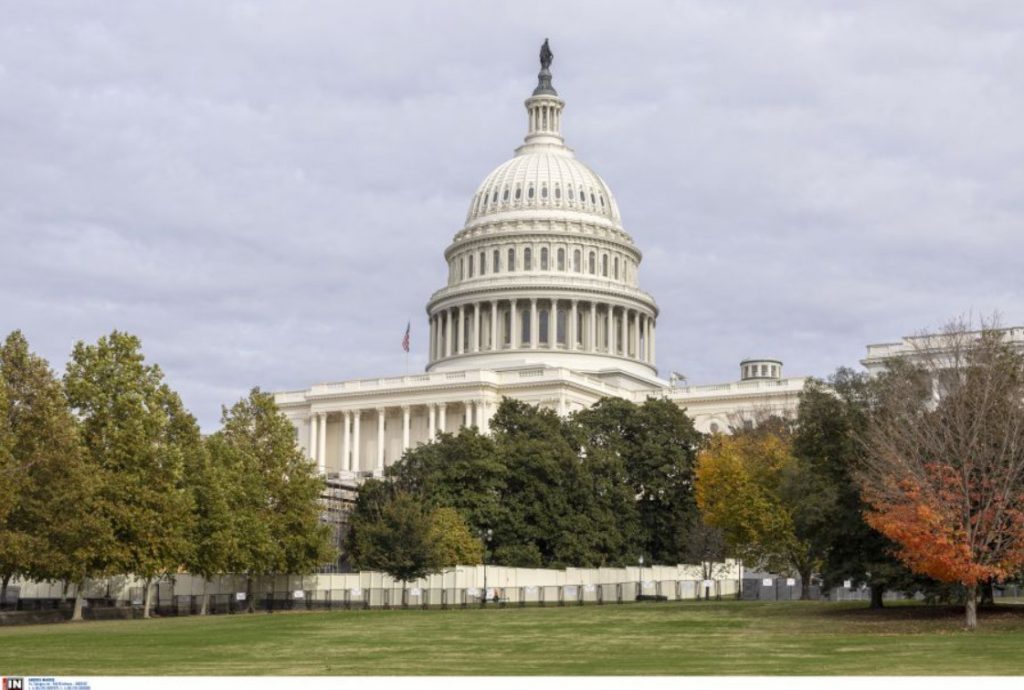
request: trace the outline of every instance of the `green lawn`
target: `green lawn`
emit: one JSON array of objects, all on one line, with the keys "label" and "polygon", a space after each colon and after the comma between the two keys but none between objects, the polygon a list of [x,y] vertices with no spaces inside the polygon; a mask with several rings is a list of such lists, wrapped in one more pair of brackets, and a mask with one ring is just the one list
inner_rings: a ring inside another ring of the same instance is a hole
[{"label": "green lawn", "polygon": [[962,633],[960,616],[955,610],[906,605],[875,614],[861,604],[736,602],[728,601],[511,609],[301,612],[0,628],[0,673],[11,675],[145,675],[468,674],[503,675],[542,674],[1024,674],[1024,606],[1005,606],[982,614],[978,633]]}]

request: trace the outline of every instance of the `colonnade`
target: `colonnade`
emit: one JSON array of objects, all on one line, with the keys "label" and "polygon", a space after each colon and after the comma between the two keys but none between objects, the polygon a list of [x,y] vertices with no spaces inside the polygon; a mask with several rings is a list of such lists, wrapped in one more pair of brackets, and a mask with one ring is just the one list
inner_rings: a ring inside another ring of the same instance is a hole
[{"label": "colonnade", "polygon": [[472,302],[437,310],[430,317],[430,362],[462,354],[521,349],[543,349],[587,353],[611,354],[636,359],[654,366],[656,334],[655,318],[645,310],[608,303],[567,299],[515,298]]},{"label": "colonnade", "polygon": [[[401,410],[401,453],[413,446],[411,428],[414,415],[424,415],[426,419],[426,441],[433,441],[439,433],[477,426],[484,434],[489,432],[491,419],[498,404],[486,398],[457,402],[391,406],[377,406],[364,409],[349,409],[315,412],[309,416],[309,457],[316,462],[321,475],[326,473],[328,452],[327,427],[341,424],[339,455],[341,471],[382,471],[384,467],[398,459],[386,455],[386,442],[389,437],[387,423],[390,411]],[[363,451],[368,444],[363,442],[364,424],[370,433],[376,433],[375,453],[373,457],[364,457]],[[455,412],[460,406],[459,419],[451,419],[450,412]]]}]

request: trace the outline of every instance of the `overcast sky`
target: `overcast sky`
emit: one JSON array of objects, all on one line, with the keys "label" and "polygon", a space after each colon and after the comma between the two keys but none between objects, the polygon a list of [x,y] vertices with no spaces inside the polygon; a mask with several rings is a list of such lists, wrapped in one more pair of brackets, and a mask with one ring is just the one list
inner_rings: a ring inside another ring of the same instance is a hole
[{"label": "overcast sky", "polygon": [[536,83],[538,45],[550,37],[555,87],[567,102],[563,129],[569,145],[610,184],[628,230],[644,253],[639,280],[659,303],[658,369],[682,371],[694,384],[734,380],[743,356],[781,357],[789,375],[826,375],[840,365],[856,366],[868,343],[896,340],[960,314],[1000,312],[1006,325],[1024,325],[1024,4],[1008,2],[524,2],[192,2],[0,0],[0,332],[22,328],[33,347],[61,372],[75,340],[93,341],[114,328],[134,332],[207,431],[217,428],[221,404],[233,402],[255,385],[272,390],[303,388],[317,382],[405,373],[402,332],[412,320],[411,371],[426,365],[426,300],[446,280],[442,252],[462,223],[475,187],[520,144],[527,125],[523,103]]}]

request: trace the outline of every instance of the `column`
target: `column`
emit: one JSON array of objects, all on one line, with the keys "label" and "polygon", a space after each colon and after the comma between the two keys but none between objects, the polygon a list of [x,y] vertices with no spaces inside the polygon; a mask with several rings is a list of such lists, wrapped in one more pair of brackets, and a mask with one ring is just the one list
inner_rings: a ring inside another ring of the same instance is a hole
[{"label": "column", "polygon": [[650,361],[653,367],[656,361],[656,353],[655,349],[656,341],[656,327],[653,319],[652,318],[650,333],[650,339],[651,343],[650,350]]},{"label": "column", "polygon": [[429,320],[428,331],[429,329],[428,346],[428,361],[433,361],[434,357],[434,348],[435,344],[434,337],[434,326],[435,326],[433,317],[431,316]]},{"label": "column", "polygon": [[456,352],[459,354],[465,353],[465,305],[459,305],[458,310],[458,328]]},{"label": "column", "polygon": [[407,405],[402,406],[403,418],[403,452],[409,449],[410,445],[410,407]]},{"label": "column", "polygon": [[510,348],[513,349],[517,348],[518,344],[518,332],[519,328],[518,323],[517,304],[517,300],[511,298],[510,303]]},{"label": "column", "polygon": [[606,349],[609,354],[613,354],[614,350],[614,334],[613,330],[614,326],[614,307],[610,304],[608,304],[606,312],[607,316],[606,327],[607,346]]},{"label": "column", "polygon": [[628,317],[626,309],[624,307],[621,311],[621,316],[617,322],[617,347],[616,352],[617,354],[620,346],[623,356],[628,352],[627,329],[627,321]]},{"label": "column", "polygon": [[384,466],[385,448],[385,426],[386,408],[377,408],[377,455],[375,471],[383,471]]},{"label": "column", "polygon": [[326,474],[326,435],[327,417],[326,413],[319,414],[318,430],[319,434],[318,453],[317,457],[318,463],[318,468],[321,474]]},{"label": "column", "polygon": [[591,352],[597,352],[597,307],[596,302],[590,302],[590,317],[588,327],[589,334],[587,346],[585,349]]},{"label": "column", "polygon": [[464,422],[463,426],[468,429],[473,426],[473,412],[472,403],[468,402],[464,402]]},{"label": "column", "polygon": [[309,431],[308,454],[310,459],[315,461],[317,458],[318,432],[317,428],[318,416],[315,414],[311,413],[309,419]]},{"label": "column", "polygon": [[634,341],[634,358],[643,360],[640,349],[641,345],[640,331],[641,315],[639,311],[634,311],[634,329],[633,333]]},{"label": "column", "polygon": [[557,410],[559,417],[565,417],[567,413],[567,403],[566,399],[564,395],[560,395],[558,401],[558,405]]},{"label": "column", "polygon": [[481,330],[482,322],[481,324],[480,302],[474,304],[474,316],[473,333],[474,331],[472,350],[474,352],[479,352],[481,343]]},{"label": "column", "polygon": [[360,450],[361,446],[360,439],[360,432],[361,410],[355,410],[353,414],[353,428],[352,432],[353,438],[353,444],[351,464],[352,471],[359,471],[362,469],[361,465]]},{"label": "column", "polygon": [[539,316],[536,298],[531,298],[530,301],[531,306],[530,319],[530,348],[535,350],[538,346],[539,340]]},{"label": "column", "polygon": [[553,299],[549,301],[549,306],[547,318],[548,349],[556,349],[557,345],[557,301]]},{"label": "column", "polygon": [[498,342],[498,308],[497,301],[491,301],[491,321],[490,328],[491,332],[490,345],[490,350],[494,351],[499,349]]},{"label": "column", "polygon": [[343,413],[343,430],[342,453],[342,460],[340,466],[340,470],[350,471],[352,470],[350,453],[351,439],[350,424],[351,414],[348,410]]},{"label": "column", "polygon": [[432,404],[427,405],[428,411],[428,440],[433,441],[436,436],[436,406]]},{"label": "column", "polygon": [[438,411],[439,415],[438,422],[438,431],[442,432],[446,431],[446,403],[438,403],[439,410]]},{"label": "column", "polygon": [[567,326],[567,349],[574,351],[577,349],[578,332],[578,300],[572,299],[569,320]]},{"label": "column", "polygon": [[453,345],[454,341],[452,333],[452,316],[451,309],[449,308],[445,310],[446,320],[445,347],[445,356],[450,357],[453,352]]},{"label": "column", "polygon": [[493,413],[491,404],[485,400],[480,402],[480,416],[478,416],[480,429],[483,434],[490,434],[490,421]]}]

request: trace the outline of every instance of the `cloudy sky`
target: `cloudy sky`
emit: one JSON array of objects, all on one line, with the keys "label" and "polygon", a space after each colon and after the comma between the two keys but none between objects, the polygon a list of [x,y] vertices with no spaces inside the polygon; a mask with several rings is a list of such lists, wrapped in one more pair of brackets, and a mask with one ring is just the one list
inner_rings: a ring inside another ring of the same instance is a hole
[{"label": "cloudy sky", "polygon": [[563,132],[579,156],[603,176],[616,195],[627,228],[644,252],[640,282],[660,303],[658,367],[684,372],[694,384],[733,380],[743,356],[779,356],[791,375],[826,375],[840,365],[856,365],[867,345],[938,326],[955,315],[1000,313],[1005,324],[1024,325],[1024,7],[1018,2],[573,2],[106,1],[0,0],[0,332],[22,328],[33,347],[61,372],[73,344],[118,329],[134,332],[208,432],[216,428],[221,406],[256,386],[272,390],[301,388],[320,381],[402,374],[406,365],[400,342],[407,321],[412,320],[412,371],[426,364],[425,301],[445,280],[442,250],[460,227],[476,185],[520,143],[527,124],[522,102],[534,87],[539,43],[551,38],[555,87],[567,102]]}]

